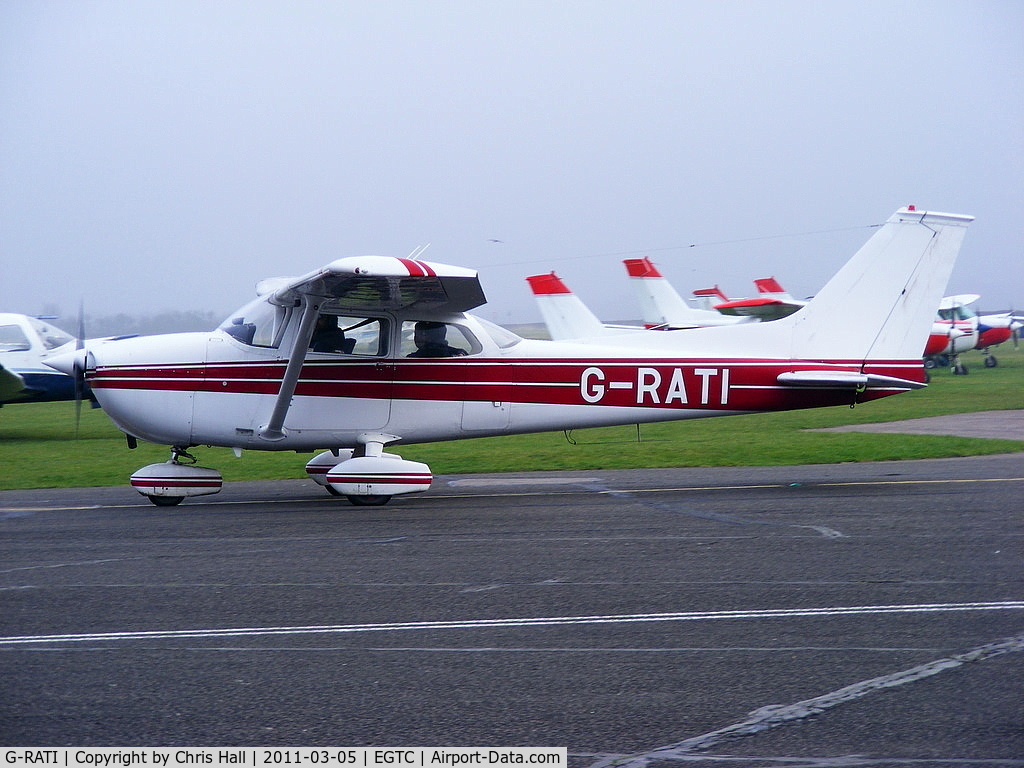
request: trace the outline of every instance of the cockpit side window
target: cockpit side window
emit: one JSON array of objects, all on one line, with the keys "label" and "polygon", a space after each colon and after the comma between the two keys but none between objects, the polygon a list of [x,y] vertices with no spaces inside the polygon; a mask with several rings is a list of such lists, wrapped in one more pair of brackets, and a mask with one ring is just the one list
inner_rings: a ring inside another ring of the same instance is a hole
[{"label": "cockpit side window", "polygon": [[65,345],[76,340],[70,334],[43,321],[35,318],[30,318],[29,322],[33,327],[46,350],[53,350]]},{"label": "cockpit side window", "polygon": [[939,315],[942,319],[955,321],[960,320],[969,320],[976,316],[975,311],[966,305],[958,304],[950,308],[942,309],[939,310]]},{"label": "cockpit side window", "polygon": [[314,352],[364,356],[380,356],[387,352],[387,323],[379,318],[356,317],[323,313],[319,316],[310,344],[310,351]]}]

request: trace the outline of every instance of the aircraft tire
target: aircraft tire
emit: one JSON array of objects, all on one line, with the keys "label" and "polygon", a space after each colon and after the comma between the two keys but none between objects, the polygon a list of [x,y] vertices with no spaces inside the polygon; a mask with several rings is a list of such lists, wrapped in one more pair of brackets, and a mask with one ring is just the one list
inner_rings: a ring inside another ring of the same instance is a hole
[{"label": "aircraft tire", "polygon": [[352,505],[361,506],[382,506],[390,502],[391,496],[387,495],[348,495],[347,498]]},{"label": "aircraft tire", "polygon": [[997,359],[991,355],[984,358],[984,366],[987,368],[995,368],[998,364]]},{"label": "aircraft tire", "polygon": [[185,498],[182,496],[165,496],[149,495],[147,496],[154,505],[164,507],[174,506],[180,503]]}]

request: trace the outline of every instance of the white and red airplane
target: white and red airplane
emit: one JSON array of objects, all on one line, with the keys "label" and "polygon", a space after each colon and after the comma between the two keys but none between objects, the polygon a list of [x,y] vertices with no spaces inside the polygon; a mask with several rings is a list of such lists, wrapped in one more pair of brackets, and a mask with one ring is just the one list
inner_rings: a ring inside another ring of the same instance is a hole
[{"label": "white and red airplane", "polygon": [[943,297],[940,302],[936,317],[924,351],[925,367],[933,368],[940,364],[945,365],[948,359],[954,373],[958,375],[967,374],[967,369],[960,359],[960,354],[974,348],[979,340],[978,316],[969,305],[981,297],[975,294],[960,295]]},{"label": "white and red airplane", "polygon": [[641,310],[643,326],[628,326],[604,323],[569,288],[555,272],[526,277],[551,339],[598,342],[607,335],[628,330],[678,330],[731,325],[758,321],[755,317],[727,316],[713,309],[697,309],[687,306],[680,295],[649,259],[645,258],[623,260]]},{"label": "white and red airplane", "polygon": [[528,276],[526,280],[532,292],[551,340],[559,341],[570,340],[582,340],[599,343],[605,337],[616,333],[621,330],[646,330],[640,327],[628,328],[605,324],[573,293],[559,276],[554,271],[550,273]]},{"label": "white and red airplane", "polygon": [[257,298],[213,332],[174,334],[95,344],[50,363],[70,373],[79,368],[109,417],[133,442],[138,439],[171,446],[171,460],[142,468],[131,476],[131,485],[158,505],[219,491],[223,480],[217,470],[195,466],[187,450],[198,445],[226,446],[235,450],[324,451],[307,464],[307,472],[327,489],[358,504],[382,504],[395,495],[427,491],[433,479],[429,467],[383,451],[388,444],[413,443],[859,403],[925,386],[921,351],[971,217],[906,209],[896,212],[801,311],[779,321],[661,333],[628,331],[603,337],[600,344],[526,340],[467,312],[485,301],[476,271],[410,259],[371,256],[339,259],[300,278],[263,281]]},{"label": "white and red airplane", "polygon": [[743,317],[725,314],[713,308],[695,308],[688,306],[676,290],[649,259],[645,257],[638,259],[627,259],[623,262],[641,308],[642,317],[646,327],[653,329],[678,329],[730,325],[746,322],[753,322],[757,319],[751,316]]},{"label": "white and red airplane", "polygon": [[679,296],[663,277],[645,276],[633,283],[638,284],[637,292],[643,306],[644,325],[626,325],[602,322],[589,308],[565,283],[553,270],[549,273],[526,277],[539,309],[550,339],[558,341],[572,340],[582,343],[601,343],[608,336],[630,331],[636,332],[685,330],[758,321],[751,317],[727,317],[715,311],[697,310],[682,306],[687,314],[679,313],[669,298],[669,307],[662,307],[662,298],[673,294],[681,301]]},{"label": "white and red airplane", "polygon": [[934,367],[948,358],[955,374],[966,374],[968,370],[959,357],[961,353],[973,349],[982,350],[985,355],[983,359],[985,367],[995,367],[999,364],[990,349],[1016,336],[1021,326],[1021,320],[1011,312],[997,314],[979,315],[971,306],[981,298],[977,293],[944,297],[940,303],[937,317],[925,351],[926,367]]},{"label": "white and red airplane", "polygon": [[695,290],[693,294],[701,305],[707,309],[712,309],[727,316],[751,317],[763,321],[771,321],[791,315],[806,305],[807,301],[794,299],[778,282],[774,277],[753,280],[758,292],[758,296],[744,299],[729,299],[716,284],[713,288]]},{"label": "white and red airplane", "polygon": [[977,328],[978,336],[975,348],[985,353],[983,360],[985,367],[996,367],[999,363],[990,349],[1014,337],[1015,341],[1019,338],[1019,332],[1022,325],[1022,318],[1014,316],[1013,311],[996,314],[977,314]]}]

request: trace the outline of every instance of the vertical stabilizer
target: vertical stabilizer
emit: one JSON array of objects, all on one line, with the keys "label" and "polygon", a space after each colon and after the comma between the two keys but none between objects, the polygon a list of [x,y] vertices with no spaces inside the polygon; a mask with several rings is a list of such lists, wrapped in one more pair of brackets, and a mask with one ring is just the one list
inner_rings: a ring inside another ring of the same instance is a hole
[{"label": "vertical stabilizer", "polygon": [[552,340],[560,340],[599,337],[610,332],[591,311],[565,284],[555,273],[545,274],[526,277]]},{"label": "vertical stabilizer", "polygon": [[972,216],[920,211],[911,206],[897,211],[802,310],[780,322],[791,327],[791,356],[804,359],[910,360],[921,357],[941,299]]},{"label": "vertical stabilizer", "polygon": [[676,290],[647,257],[640,259],[625,259],[624,263],[640,307],[644,324],[650,328],[690,328],[733,324],[743,321],[738,318],[728,317],[710,308],[696,309],[688,306]]},{"label": "vertical stabilizer", "polygon": [[767,278],[754,279],[754,283],[759,295],[763,296],[767,296],[784,300],[791,300],[792,296],[784,289],[774,276]]},{"label": "vertical stabilizer", "polygon": [[724,294],[717,284],[713,288],[698,289],[693,291],[694,300],[700,308],[712,311],[717,311],[714,307],[718,304],[729,301],[728,297]]}]

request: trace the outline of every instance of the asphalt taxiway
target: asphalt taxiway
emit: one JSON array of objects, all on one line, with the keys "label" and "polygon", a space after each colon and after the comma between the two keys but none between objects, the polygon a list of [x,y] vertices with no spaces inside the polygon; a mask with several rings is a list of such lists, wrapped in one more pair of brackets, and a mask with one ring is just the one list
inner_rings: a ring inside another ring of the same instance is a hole
[{"label": "asphalt taxiway", "polygon": [[749,765],[1024,765],[1024,453],[963,459],[795,467],[610,471],[436,477],[432,491],[375,508],[355,508],[305,481],[227,484],[221,494],[158,509],[128,488],[0,492],[0,744],[41,746],[291,745],[296,746],[568,746],[572,766]]}]

